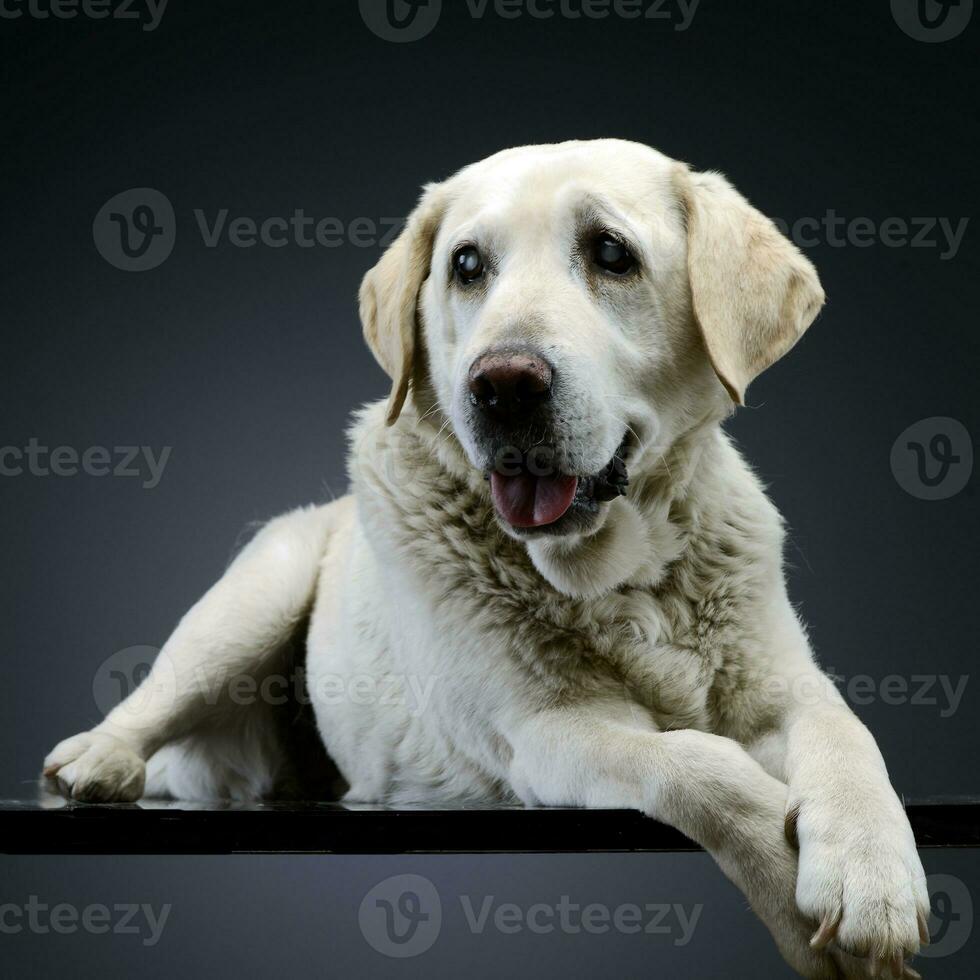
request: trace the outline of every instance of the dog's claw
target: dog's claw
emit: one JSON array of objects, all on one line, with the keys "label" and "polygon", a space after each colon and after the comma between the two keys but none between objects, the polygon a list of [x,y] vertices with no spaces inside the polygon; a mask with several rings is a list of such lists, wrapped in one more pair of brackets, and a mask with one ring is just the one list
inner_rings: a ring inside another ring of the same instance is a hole
[{"label": "dog's claw", "polygon": [[841,916],[840,912],[834,913],[833,912],[826,915],[817,931],[811,939],[810,944],[811,948],[818,950],[822,950],[828,946],[836,936],[840,924]]},{"label": "dog's claw", "polygon": [[878,978],[889,976],[898,980],[922,980],[921,975],[905,962],[902,953],[894,953],[883,958],[876,954],[871,954],[866,961],[868,977]]}]

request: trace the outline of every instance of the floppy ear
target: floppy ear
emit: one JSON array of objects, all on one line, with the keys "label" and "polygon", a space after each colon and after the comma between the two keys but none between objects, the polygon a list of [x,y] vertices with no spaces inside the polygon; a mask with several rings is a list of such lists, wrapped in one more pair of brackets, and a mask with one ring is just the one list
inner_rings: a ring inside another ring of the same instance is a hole
[{"label": "floppy ear", "polygon": [[745,390],[753,379],[783,356],[799,339],[815,318],[826,299],[814,266],[767,218],[754,208],[719,173],[692,173],[682,165],[677,172],[688,229],[688,267],[694,312],[713,368],[736,404],[743,404]]},{"label": "floppy ear", "polygon": [[388,403],[386,421],[390,426],[397,420],[406,399],[413,370],[417,330],[417,307],[420,290],[429,273],[433,243],[445,204],[439,185],[429,185],[398,237],[363,279],[359,294],[360,315],[366,342],[380,365],[392,379],[392,388]]}]

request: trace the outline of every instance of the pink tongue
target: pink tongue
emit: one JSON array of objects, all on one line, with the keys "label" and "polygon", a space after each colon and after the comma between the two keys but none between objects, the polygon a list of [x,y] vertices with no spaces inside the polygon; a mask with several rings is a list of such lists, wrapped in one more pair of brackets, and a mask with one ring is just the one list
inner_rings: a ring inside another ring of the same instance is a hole
[{"label": "pink tongue", "polygon": [[562,475],[538,477],[525,472],[515,476],[504,476],[496,472],[491,472],[491,492],[494,505],[499,514],[513,527],[537,527],[553,523],[565,514],[572,504],[577,489],[578,477]]}]

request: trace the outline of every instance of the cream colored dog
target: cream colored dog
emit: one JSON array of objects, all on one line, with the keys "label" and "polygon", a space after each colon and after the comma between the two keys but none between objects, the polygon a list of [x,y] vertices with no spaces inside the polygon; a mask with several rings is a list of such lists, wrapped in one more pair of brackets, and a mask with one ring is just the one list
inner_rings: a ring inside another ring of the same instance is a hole
[{"label": "cream colored dog", "polygon": [[427,189],[402,234],[362,283],[361,310],[366,340],[394,383],[390,399],[360,411],[351,432],[350,496],[278,518],[264,528],[177,627],[143,686],[93,730],[61,742],[45,760],[45,773],[65,794],[85,801],[134,800],[143,793],[205,798],[274,794],[287,767],[267,696],[244,704],[232,694],[241,678],[264,681],[282,672],[288,640],[308,621],[306,681],[322,738],[355,800],[381,802],[470,800],[639,809],[699,841],[745,894],[792,966],[806,977],[916,976],[904,962],[927,937],[928,896],[912,833],[873,739],[814,662],[805,633],[785,592],[780,517],[720,426],[753,378],[793,347],[825,299],[812,264],[718,174],[695,172],[640,144],[604,140],[508,150]]}]

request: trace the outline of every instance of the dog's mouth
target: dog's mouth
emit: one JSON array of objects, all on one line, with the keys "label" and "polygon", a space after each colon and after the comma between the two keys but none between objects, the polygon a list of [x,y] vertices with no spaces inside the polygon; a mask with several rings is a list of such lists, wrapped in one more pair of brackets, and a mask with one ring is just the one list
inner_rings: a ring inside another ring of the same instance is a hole
[{"label": "dog's mouth", "polygon": [[573,511],[586,519],[598,513],[600,505],[626,494],[628,485],[627,442],[625,438],[610,461],[599,473],[580,476],[551,471],[540,465],[535,449],[523,455],[521,460],[507,467],[499,467],[489,473],[492,502],[497,513],[510,527],[519,530],[544,529],[556,530]]}]

